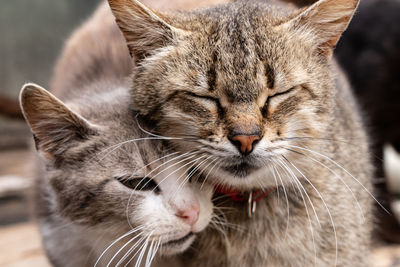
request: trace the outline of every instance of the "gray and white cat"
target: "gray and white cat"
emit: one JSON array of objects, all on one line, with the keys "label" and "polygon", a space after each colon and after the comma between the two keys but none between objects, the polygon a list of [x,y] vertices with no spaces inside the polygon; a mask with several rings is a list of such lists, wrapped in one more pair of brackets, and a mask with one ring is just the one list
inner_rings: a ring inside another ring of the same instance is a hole
[{"label": "gray and white cat", "polygon": [[[110,5],[136,63],[132,77],[131,95],[132,107],[145,119],[152,122],[151,129],[155,134],[175,138],[167,141],[171,148],[182,153],[195,153],[209,160],[196,164],[201,171],[212,173],[203,179],[221,189],[222,196],[232,196],[232,201],[224,201],[230,210],[225,215],[229,224],[243,230],[228,229],[222,234],[208,227],[196,241],[192,250],[185,253],[187,266],[367,266],[372,224],[372,189],[371,180],[373,173],[367,135],[362,122],[362,118],[346,79],[332,57],[333,49],[352,18],[359,0],[321,0],[310,6],[299,10],[273,7],[266,1],[241,1],[192,12],[164,13],[148,8],[136,0],[109,0]],[[272,191],[260,200],[254,192]],[[256,208],[256,212],[250,219],[247,214]]]},{"label": "gray and white cat", "polygon": [[182,252],[193,242],[196,234],[204,229],[210,221],[212,213],[211,190],[204,188],[200,191],[199,187],[185,182],[187,172],[176,162],[183,157],[171,152],[171,157],[165,157],[161,145],[143,136],[138,128],[132,127],[135,121],[128,107],[128,90],[121,88],[112,89],[107,86],[101,94],[97,86],[96,95],[90,94],[68,102],[68,107],[47,91],[33,84],[27,84],[21,91],[21,106],[25,117],[33,132],[41,159],[37,163],[42,167],[37,174],[37,207],[41,231],[46,251],[52,263],[56,266],[93,266],[97,261],[97,266],[125,264],[136,255],[133,265],[144,256],[138,252],[146,252],[148,256],[141,261],[148,263],[158,250],[160,255],[170,255]]},{"label": "gray and white cat", "polygon": [[[99,42],[99,36],[91,40],[90,35],[96,28],[97,22],[107,23],[103,7],[70,39],[58,64],[52,90],[59,98],[33,83],[25,85],[20,94],[21,108],[35,138],[36,147],[40,156],[37,160],[36,186],[36,209],[46,253],[54,266],[116,266],[130,262],[130,266],[149,266],[154,256],[154,265],[172,266],[174,259],[164,256],[180,253],[190,246],[198,233],[208,225],[211,219],[213,208],[210,188],[205,185],[201,187],[188,182],[188,166],[178,162],[187,156],[181,153],[165,151],[162,144],[163,138],[150,136],[139,128],[138,121],[129,106],[129,87],[123,76],[130,71],[129,56],[116,26],[114,31],[106,32],[102,35],[110,42]],[[127,58],[125,65],[115,55],[119,53]],[[113,37],[119,38],[120,42],[112,42]],[[100,65],[94,70],[93,61]]]}]

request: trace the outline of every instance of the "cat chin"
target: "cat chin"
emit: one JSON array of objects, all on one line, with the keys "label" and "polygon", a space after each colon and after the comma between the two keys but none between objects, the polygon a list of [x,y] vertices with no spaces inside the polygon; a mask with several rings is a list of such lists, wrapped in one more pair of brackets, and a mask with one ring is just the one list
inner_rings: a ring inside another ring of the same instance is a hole
[{"label": "cat chin", "polygon": [[251,190],[255,188],[260,188],[260,186],[265,187],[270,187],[277,186],[279,183],[275,179],[269,168],[265,167],[260,167],[248,172],[247,175],[235,175],[235,173],[220,168],[213,173],[212,177],[209,177],[210,182],[213,183],[224,186],[233,187],[237,189],[244,190]]},{"label": "cat chin", "polygon": [[178,254],[184,252],[192,244],[196,237],[194,233],[190,233],[185,236],[181,238],[165,242],[161,245],[160,254],[166,256],[168,256]]}]

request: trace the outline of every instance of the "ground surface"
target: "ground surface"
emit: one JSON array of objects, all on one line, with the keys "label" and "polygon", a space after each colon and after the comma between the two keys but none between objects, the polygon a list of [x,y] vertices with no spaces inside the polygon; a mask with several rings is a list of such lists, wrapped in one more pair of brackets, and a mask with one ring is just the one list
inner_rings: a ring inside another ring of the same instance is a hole
[{"label": "ground surface", "polygon": [[40,237],[37,229],[34,224],[24,223],[0,228],[0,266],[5,267],[45,267],[50,266],[42,250]]},{"label": "ground surface", "polygon": [[[0,266],[5,267],[49,267],[50,265],[45,256],[41,246],[41,242],[37,227],[34,223],[23,223],[0,228]],[[371,255],[371,267],[395,267],[400,266],[400,246],[384,246],[374,249]]]}]

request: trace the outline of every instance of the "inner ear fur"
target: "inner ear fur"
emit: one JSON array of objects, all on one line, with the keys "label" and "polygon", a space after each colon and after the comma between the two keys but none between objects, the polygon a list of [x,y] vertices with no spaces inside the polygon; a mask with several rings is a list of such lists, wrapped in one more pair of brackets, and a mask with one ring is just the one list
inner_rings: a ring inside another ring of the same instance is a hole
[{"label": "inner ear fur", "polygon": [[60,155],[76,141],[82,141],[86,139],[91,135],[97,134],[96,127],[81,116],[70,109],[63,103],[53,95],[40,86],[33,84],[27,84],[23,86],[20,95],[20,106],[26,121],[30,127],[35,139],[37,149],[44,153],[46,157],[53,158]]},{"label": "inner ear fur", "polygon": [[166,22],[163,15],[159,12],[152,10],[136,0],[108,0],[109,4],[114,15],[117,23],[125,38],[130,52],[137,62],[139,61],[156,49],[166,46],[173,41],[175,37],[183,32],[183,30],[178,29]]},{"label": "inner ear fur", "polygon": [[359,3],[359,0],[321,0],[306,8],[305,8],[296,16],[284,24],[285,26],[298,31],[298,33],[304,32],[308,30],[312,32],[313,36],[312,40],[323,55],[330,57],[334,48],[339,40],[342,34],[348,26],[352,18]]}]

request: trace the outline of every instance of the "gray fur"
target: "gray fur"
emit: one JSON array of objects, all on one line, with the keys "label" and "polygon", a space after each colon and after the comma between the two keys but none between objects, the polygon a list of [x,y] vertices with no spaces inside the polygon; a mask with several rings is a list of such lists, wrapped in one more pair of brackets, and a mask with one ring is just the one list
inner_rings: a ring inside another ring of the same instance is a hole
[{"label": "gray fur", "polygon": [[[143,236],[155,245],[160,242],[155,265],[166,262],[171,263],[174,259],[166,259],[165,255],[180,253],[192,243],[196,235],[190,236],[181,244],[166,243],[182,238],[190,233],[197,234],[209,223],[212,213],[211,190],[206,185],[202,190],[184,180],[187,176],[187,168],[181,168],[172,157],[161,158],[169,153],[163,146],[162,139],[139,140],[150,136],[139,128],[135,113],[129,107],[129,83],[123,76],[130,71],[129,56],[124,48],[121,35],[113,22],[111,14],[103,5],[92,18],[69,41],[57,67],[56,75],[53,83],[55,96],[39,86],[32,84],[25,85],[20,94],[21,108],[34,136],[38,152],[36,180],[36,211],[46,253],[54,266],[93,266],[99,260],[98,266],[116,265],[119,260],[126,265],[136,251],[145,251],[145,258],[141,261],[143,265],[150,250],[139,246],[128,255],[128,250]],[[135,177],[147,176],[158,184],[158,190],[141,190],[125,186],[123,182]],[[110,26],[103,37],[115,41],[96,43],[101,38],[89,38],[91,33],[97,29],[98,23]],[[198,220],[191,225],[180,212],[191,209],[199,209]],[[128,235],[106,250],[112,242],[132,229],[138,228],[137,232]],[[135,265],[139,255],[138,253],[130,265]],[[92,70],[93,62],[97,62],[98,68]],[[129,256],[122,261],[123,254]],[[117,62],[123,64],[117,68]],[[108,59],[113,59],[113,65]],[[145,244],[143,239],[139,244]]]}]

